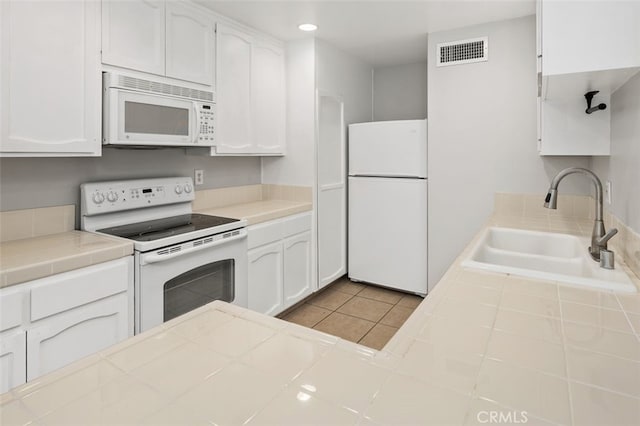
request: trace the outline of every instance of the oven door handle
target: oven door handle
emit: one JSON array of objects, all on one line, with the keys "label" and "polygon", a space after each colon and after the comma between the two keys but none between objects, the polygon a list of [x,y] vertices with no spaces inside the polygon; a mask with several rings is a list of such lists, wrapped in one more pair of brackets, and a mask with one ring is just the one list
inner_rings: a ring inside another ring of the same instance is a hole
[{"label": "oven door handle", "polygon": [[247,231],[242,228],[238,234],[230,237],[223,238],[213,242],[204,244],[186,249],[167,254],[158,254],[157,252],[148,254],[141,256],[141,265],[152,264],[161,262],[185,255],[208,249],[229,243],[233,241],[243,239],[247,237]]}]

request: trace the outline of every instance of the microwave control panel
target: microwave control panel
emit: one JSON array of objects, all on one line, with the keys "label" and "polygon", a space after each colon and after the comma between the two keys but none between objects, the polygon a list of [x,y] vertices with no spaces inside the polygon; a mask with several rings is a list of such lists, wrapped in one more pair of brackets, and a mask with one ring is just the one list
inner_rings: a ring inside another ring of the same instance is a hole
[{"label": "microwave control panel", "polygon": [[207,145],[212,145],[214,141],[215,131],[215,104],[210,104],[198,103],[197,108],[199,117],[198,142]]}]

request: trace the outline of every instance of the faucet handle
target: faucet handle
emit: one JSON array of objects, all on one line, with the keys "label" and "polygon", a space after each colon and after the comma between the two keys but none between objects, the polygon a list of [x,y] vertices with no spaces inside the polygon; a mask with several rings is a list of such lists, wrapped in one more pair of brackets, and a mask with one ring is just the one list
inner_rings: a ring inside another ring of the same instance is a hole
[{"label": "faucet handle", "polygon": [[612,228],[603,236],[596,241],[599,246],[603,246],[606,245],[609,240],[618,233],[618,229],[616,228]]}]

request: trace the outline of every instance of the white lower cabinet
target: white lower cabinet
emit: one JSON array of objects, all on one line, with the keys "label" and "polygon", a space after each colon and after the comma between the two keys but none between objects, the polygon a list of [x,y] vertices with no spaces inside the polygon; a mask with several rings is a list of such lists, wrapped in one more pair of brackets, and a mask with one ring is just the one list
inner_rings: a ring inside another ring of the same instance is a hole
[{"label": "white lower cabinet", "polygon": [[302,214],[275,220],[248,227],[249,250],[248,254],[249,262],[249,308],[255,311],[269,315],[276,315],[303,299],[314,291],[314,285],[312,277],[311,234],[311,213]]},{"label": "white lower cabinet", "polygon": [[312,292],[311,265],[311,232],[308,231],[301,234],[285,239],[283,243],[284,247],[284,305],[287,307],[291,306],[301,300]]},{"label": "white lower cabinet", "polygon": [[0,290],[0,392],[4,392],[14,387],[71,363],[121,341],[133,335],[133,256],[118,259],[54,275]]},{"label": "white lower cabinet", "polygon": [[27,380],[29,381],[117,343],[129,337],[128,314],[128,297],[126,293],[121,293],[117,295],[90,303],[69,311],[55,315],[33,323],[27,334]]},{"label": "white lower cabinet", "polygon": [[249,294],[248,305],[249,309],[269,315],[275,315],[283,310],[283,253],[282,242],[278,242],[257,248],[249,251],[248,256],[249,271],[248,276],[250,289]]},{"label": "white lower cabinet", "polygon": [[3,393],[13,388],[26,382],[26,334],[24,330],[13,330],[0,333],[0,393]]}]

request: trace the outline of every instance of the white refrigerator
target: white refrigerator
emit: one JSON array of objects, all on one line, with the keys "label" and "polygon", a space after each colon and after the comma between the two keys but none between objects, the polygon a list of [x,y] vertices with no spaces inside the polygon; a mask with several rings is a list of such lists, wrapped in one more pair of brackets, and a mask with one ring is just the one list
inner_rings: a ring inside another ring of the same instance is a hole
[{"label": "white refrigerator", "polygon": [[427,120],[402,120],[353,124],[349,126],[348,229],[348,275],[351,280],[365,282],[423,295],[427,294]]}]

